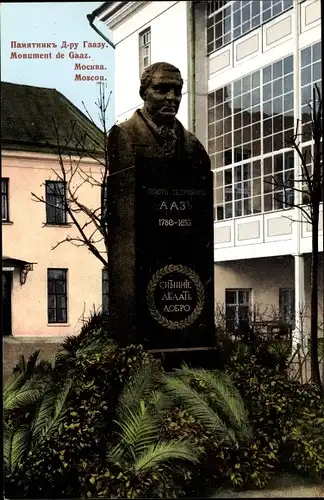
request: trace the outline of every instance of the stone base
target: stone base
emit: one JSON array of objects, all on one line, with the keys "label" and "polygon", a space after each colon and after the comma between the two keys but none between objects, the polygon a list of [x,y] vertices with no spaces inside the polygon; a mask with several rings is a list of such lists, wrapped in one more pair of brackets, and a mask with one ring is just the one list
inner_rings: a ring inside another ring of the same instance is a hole
[{"label": "stone base", "polygon": [[162,351],[156,350],[148,350],[152,355],[162,360],[163,367],[168,373],[174,369],[179,368],[184,363],[195,368],[202,368],[210,370],[217,369],[222,369],[217,351],[215,348],[199,348],[193,349],[187,348],[189,349],[171,349]]}]

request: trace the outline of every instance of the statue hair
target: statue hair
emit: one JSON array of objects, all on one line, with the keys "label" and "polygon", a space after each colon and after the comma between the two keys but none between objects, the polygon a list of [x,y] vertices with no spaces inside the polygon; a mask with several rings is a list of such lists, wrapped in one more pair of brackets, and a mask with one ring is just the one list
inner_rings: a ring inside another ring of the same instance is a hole
[{"label": "statue hair", "polygon": [[140,95],[142,96],[146,89],[150,86],[154,73],[159,70],[179,73],[179,74],[181,78],[181,73],[179,69],[173,65],[169,63],[165,62],[157,62],[145,68],[141,76],[140,85]]}]

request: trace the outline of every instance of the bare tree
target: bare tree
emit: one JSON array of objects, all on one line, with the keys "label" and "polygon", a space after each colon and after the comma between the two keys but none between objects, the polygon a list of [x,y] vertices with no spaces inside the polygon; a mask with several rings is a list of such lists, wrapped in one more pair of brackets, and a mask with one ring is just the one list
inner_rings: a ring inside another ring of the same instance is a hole
[{"label": "bare tree", "polygon": [[[52,170],[56,180],[64,189],[57,188],[57,184],[47,184],[46,187],[53,196],[46,197],[31,192],[33,201],[44,203],[47,211],[54,210],[61,213],[63,218],[66,213],[73,224],[72,234],[65,233],[63,239],[57,242],[52,249],[56,248],[66,242],[78,246],[85,246],[106,268],[108,264],[108,232],[105,215],[106,199],[106,184],[109,173],[108,150],[108,138],[107,111],[110,101],[111,91],[107,98],[104,84],[99,84],[99,96],[96,104],[98,108],[101,131],[96,126],[84,103],[83,104],[87,115],[93,126],[92,130],[84,131],[77,119],[70,122],[70,130],[66,133],[62,133],[57,123],[57,117],[53,117],[53,130],[56,144],[51,144],[46,140],[47,145],[58,158],[58,168]],[[84,185],[100,190],[100,201],[99,206],[91,207],[88,201],[80,196],[80,191]],[[95,165],[96,174],[91,167],[91,162]],[[97,130],[96,136],[94,138],[93,130]]]},{"label": "bare tree", "polygon": [[[311,347],[311,367],[312,383],[318,386],[323,391],[320,375],[318,352],[319,311],[318,298],[319,252],[319,229],[320,205],[323,200],[323,144],[322,140],[323,130],[323,104],[321,92],[316,83],[313,92],[313,98],[310,104],[310,119],[308,123],[297,122],[296,130],[292,138],[288,142],[297,153],[300,163],[300,178],[279,179],[274,176],[272,182],[274,189],[274,196],[278,190],[284,193],[284,199],[280,199],[283,209],[298,208],[302,216],[300,220],[293,222],[307,222],[311,225],[312,233],[311,270],[311,305],[310,309],[311,315],[310,333]],[[312,146],[302,146],[303,138],[306,134],[312,141]],[[300,124],[303,128],[300,133]]]}]

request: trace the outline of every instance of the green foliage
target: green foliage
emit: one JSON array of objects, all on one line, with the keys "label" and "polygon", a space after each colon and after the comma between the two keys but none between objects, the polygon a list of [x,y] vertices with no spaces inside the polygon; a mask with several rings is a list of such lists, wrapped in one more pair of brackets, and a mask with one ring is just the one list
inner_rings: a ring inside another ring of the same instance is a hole
[{"label": "green foliage", "polygon": [[324,411],[321,417],[318,417],[316,413],[311,413],[305,412],[301,419],[297,422],[296,426],[292,428],[291,435],[291,440],[293,443],[293,449],[291,459],[290,461],[294,469],[301,474],[311,477],[316,477],[323,482],[324,478]]},{"label": "green foliage", "polygon": [[[324,412],[324,402],[320,392],[317,388],[309,384],[304,385],[290,379],[288,373],[288,359],[289,351],[286,343],[272,340],[267,341],[260,339],[245,340],[236,346],[232,353],[226,369],[231,375],[245,402],[256,439],[262,448],[262,453],[265,459],[259,468],[260,485],[265,485],[271,476],[268,471],[292,471],[305,474],[313,478],[321,478],[323,474],[324,449],[322,436],[324,436],[323,424]],[[315,421],[320,431],[316,430]],[[264,469],[264,480],[262,480],[263,471]]]},{"label": "green foliage", "polygon": [[[201,462],[199,468],[186,468],[183,472],[187,474],[186,493],[191,496],[207,495],[210,489],[214,488],[226,482],[236,487],[258,486],[263,487],[266,483],[267,474],[274,466],[268,462],[268,454],[273,453],[272,462],[276,459],[272,450],[267,450],[264,440],[255,438],[252,434],[245,409],[242,400],[233,386],[229,377],[218,371],[210,372],[203,370],[192,370],[185,366],[178,374],[182,382],[186,381],[190,387],[196,387],[189,392],[187,387],[183,395],[183,387],[179,387],[180,404],[170,409],[163,419],[163,436],[169,439],[178,436],[184,438],[189,437],[193,442],[195,447],[201,454]],[[208,407],[217,413],[218,417],[212,426],[210,420],[211,412],[204,413],[205,406],[201,404],[201,399],[206,402]],[[220,433],[217,427],[221,414],[223,426]],[[227,436],[224,432],[224,426],[227,430]],[[188,401],[188,391],[191,396]]]},{"label": "green foliage", "polygon": [[96,318],[81,340],[74,338],[67,339],[52,364],[37,361],[38,353],[34,353],[27,362],[22,358],[4,388],[4,461],[6,477],[6,497],[13,498],[171,497],[203,496],[222,484],[238,488],[264,488],[274,473],[287,470],[323,479],[324,461],[324,401],[316,388],[288,380],[287,344],[264,341],[248,331],[237,343],[228,338],[224,346],[224,360],[226,371],[193,369],[185,365],[179,370],[166,374],[159,363],[139,346],[118,347],[109,340],[92,334],[97,328]]},{"label": "green foliage", "polygon": [[[141,496],[176,497],[184,495],[193,476],[193,467],[199,467],[198,461],[204,453],[203,446],[197,447],[191,434],[167,436],[163,426],[165,416],[179,405],[214,441],[235,443],[248,437],[248,427],[242,400],[227,376],[216,371],[211,377],[208,372],[191,370],[187,366],[170,376],[165,375],[158,361],[154,360],[139,346],[119,347],[113,344],[96,340],[86,346],[75,343],[73,349],[63,347],[64,355],[57,357],[49,372],[25,380],[25,374],[17,372],[8,386],[12,390],[7,395],[6,443],[6,492],[9,497],[53,498],[119,496],[130,498]],[[22,398],[24,387],[30,388],[29,398]],[[15,422],[10,412],[23,412]]]},{"label": "green foliage", "polygon": [[[101,473],[97,476],[90,475],[89,482],[95,486],[86,492],[100,496],[103,489],[108,496],[120,497],[155,496],[157,488],[163,496],[172,495],[176,490],[172,475],[166,476],[170,463],[177,461],[197,463],[199,454],[193,447],[189,439],[160,440],[160,422],[154,407],[153,400],[161,404],[161,398],[151,396],[154,389],[153,382],[153,373],[154,363],[152,362],[139,368],[125,385],[120,395],[117,407],[117,427],[107,444],[106,461]],[[107,469],[116,473],[107,478]],[[119,481],[123,477],[127,481]],[[160,405],[161,411],[165,409]]]},{"label": "green foliage", "polygon": [[[112,432],[113,420],[118,397],[124,383],[139,365],[148,363],[149,355],[143,352],[141,347],[130,346],[124,349],[109,344],[98,349],[93,348],[79,349],[76,356],[69,359],[68,367],[64,366],[61,361],[53,367],[51,378],[44,378],[45,391],[24,401],[26,405],[19,421],[12,417],[17,408],[8,413],[6,426],[29,424],[32,445],[26,451],[24,459],[13,471],[6,474],[8,496],[18,495],[22,498],[29,496],[34,498],[41,497],[56,498],[63,498],[71,496],[79,496],[80,483],[80,475],[84,473],[84,462],[87,470],[97,467],[104,453],[107,436]],[[13,396],[8,393],[8,402],[13,406],[12,400],[17,398],[17,386],[20,387],[22,374],[17,373],[18,382],[10,382]],[[66,400],[68,379],[72,381],[68,398]],[[38,383],[38,378],[33,379]]]},{"label": "green foliage", "polygon": [[176,370],[174,376],[164,376],[164,389],[174,402],[176,404],[186,408],[189,412],[196,420],[200,421],[207,430],[213,433],[218,440],[226,444],[236,444],[239,436],[245,439],[251,438],[251,431],[248,425],[244,405],[239,393],[234,387],[229,377],[218,371],[209,372],[205,370],[190,369],[185,364],[181,370]]}]

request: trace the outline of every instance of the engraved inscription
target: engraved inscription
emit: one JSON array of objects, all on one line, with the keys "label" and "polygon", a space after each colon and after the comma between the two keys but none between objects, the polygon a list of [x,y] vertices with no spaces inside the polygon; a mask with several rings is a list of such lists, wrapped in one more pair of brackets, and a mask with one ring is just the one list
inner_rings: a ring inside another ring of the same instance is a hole
[{"label": "engraved inscription", "polygon": [[169,329],[180,329],[185,328],[194,323],[202,311],[204,304],[204,288],[198,275],[191,269],[185,266],[171,264],[162,268],[153,275],[147,288],[147,302],[149,311],[155,320],[163,326]]},{"label": "engraved inscription", "polygon": [[154,188],[147,188],[147,194],[151,197],[153,197],[152,206],[153,213],[157,213],[158,217],[156,222],[159,227],[166,227],[171,228],[180,227],[180,228],[192,226],[192,214],[194,209],[195,197],[203,197],[207,195],[206,191],[202,189],[176,189]]}]

